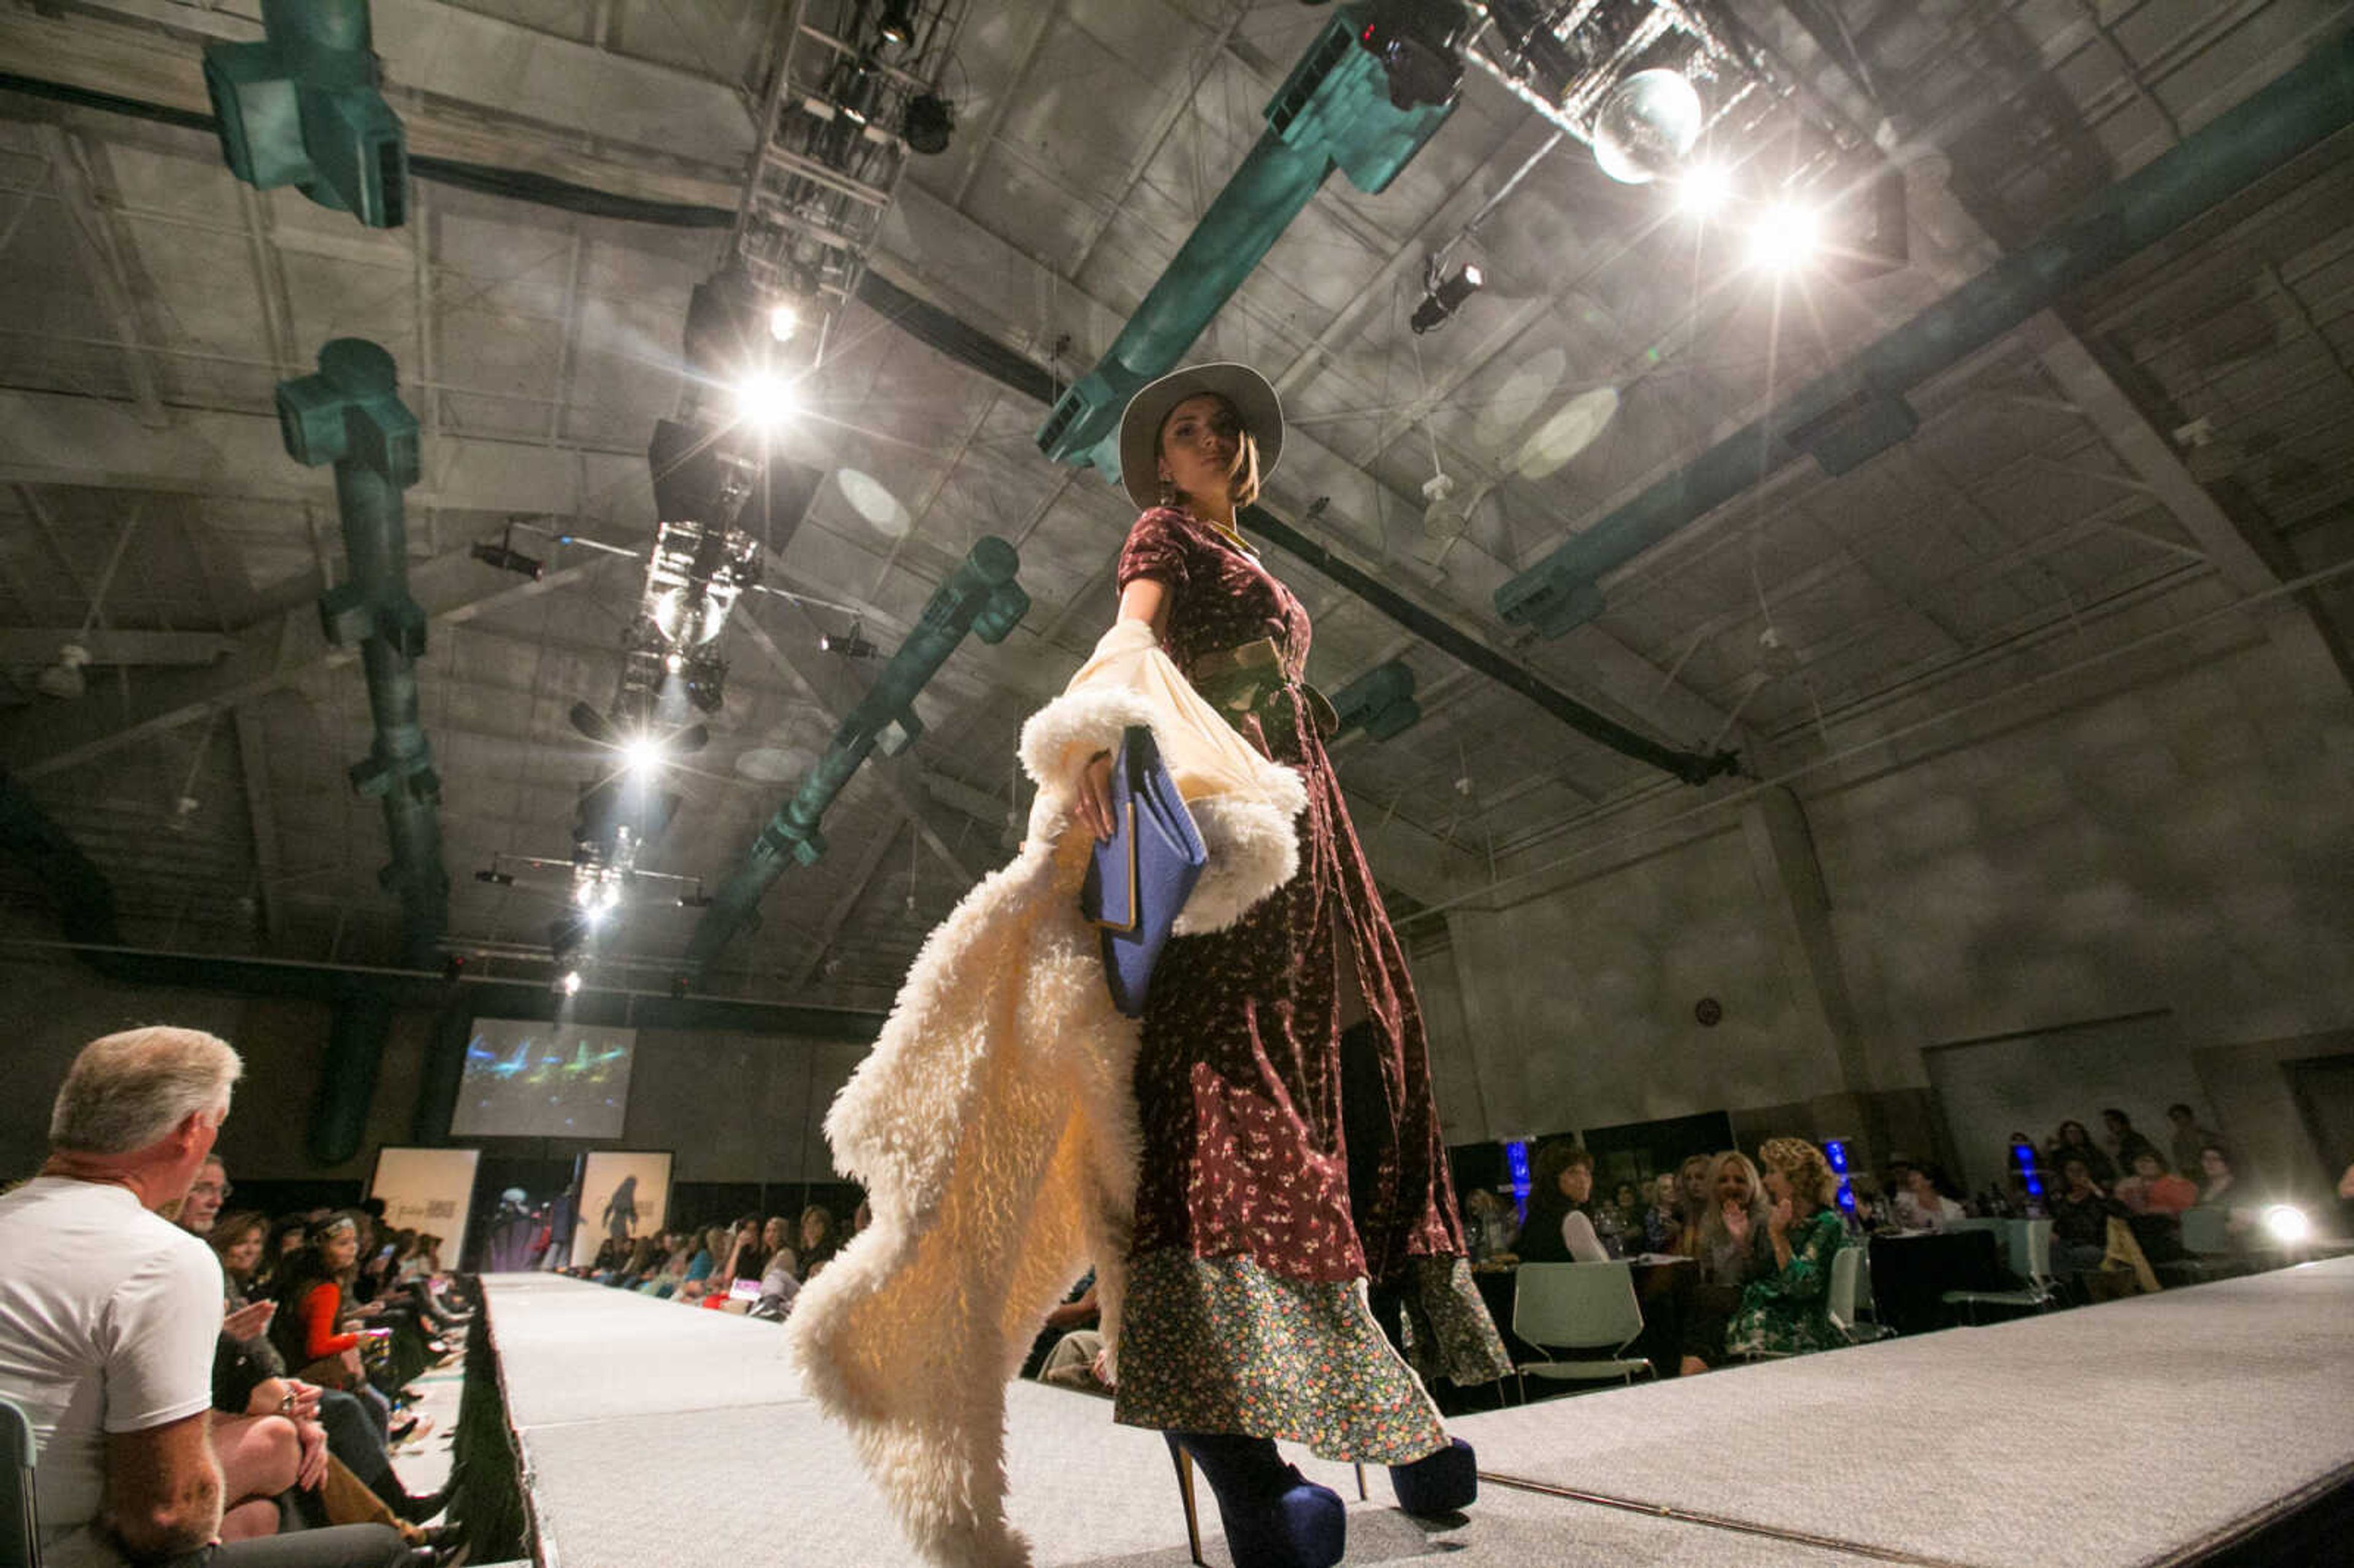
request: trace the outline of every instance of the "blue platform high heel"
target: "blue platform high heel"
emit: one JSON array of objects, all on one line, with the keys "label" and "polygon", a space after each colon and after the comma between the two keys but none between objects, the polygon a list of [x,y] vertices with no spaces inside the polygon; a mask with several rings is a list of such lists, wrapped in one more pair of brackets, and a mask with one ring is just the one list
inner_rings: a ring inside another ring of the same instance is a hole
[{"label": "blue platform high heel", "polygon": [[1478,1485],[1475,1453],[1470,1445],[1459,1438],[1450,1438],[1447,1446],[1411,1464],[1390,1467],[1392,1483],[1400,1508],[1408,1514],[1428,1517],[1460,1511],[1477,1499]]},{"label": "blue platform high heel", "polygon": [[1331,1489],[1308,1482],[1295,1467],[1280,1460],[1271,1440],[1234,1435],[1166,1433],[1185,1512],[1192,1562],[1204,1564],[1191,1465],[1198,1462],[1215,1496],[1235,1568],[1332,1568],[1345,1552],[1346,1515],[1341,1498]]}]

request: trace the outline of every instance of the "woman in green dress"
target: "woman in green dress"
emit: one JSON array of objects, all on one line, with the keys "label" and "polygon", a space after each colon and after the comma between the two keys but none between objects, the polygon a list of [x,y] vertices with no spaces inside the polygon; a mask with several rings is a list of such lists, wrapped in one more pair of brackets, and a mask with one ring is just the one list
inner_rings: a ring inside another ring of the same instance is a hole
[{"label": "woman in green dress", "polygon": [[1837,1180],[1821,1150],[1803,1139],[1778,1138],[1766,1140],[1759,1151],[1764,1184],[1772,1205],[1765,1220],[1776,1270],[1744,1286],[1741,1303],[1727,1330],[1726,1350],[1730,1355],[1795,1354],[1833,1348],[1843,1342],[1829,1319],[1829,1289],[1833,1256],[1847,1241],[1845,1222],[1835,1205]]}]

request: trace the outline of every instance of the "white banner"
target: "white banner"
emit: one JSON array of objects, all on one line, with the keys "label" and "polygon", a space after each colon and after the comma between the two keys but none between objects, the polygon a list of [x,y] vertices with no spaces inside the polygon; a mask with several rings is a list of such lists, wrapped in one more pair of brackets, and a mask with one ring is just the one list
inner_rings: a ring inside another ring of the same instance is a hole
[{"label": "white banner", "polygon": [[444,1267],[456,1268],[463,1251],[479,1156],[476,1150],[388,1147],[379,1150],[368,1195],[384,1200],[386,1210],[383,1224],[387,1232],[410,1229],[441,1237],[438,1251]]},{"label": "white banner", "polygon": [[600,1246],[610,1239],[635,1240],[657,1234],[664,1226],[673,1156],[670,1151],[591,1150],[586,1154],[578,1222],[574,1231],[572,1264],[583,1267],[593,1262]]}]

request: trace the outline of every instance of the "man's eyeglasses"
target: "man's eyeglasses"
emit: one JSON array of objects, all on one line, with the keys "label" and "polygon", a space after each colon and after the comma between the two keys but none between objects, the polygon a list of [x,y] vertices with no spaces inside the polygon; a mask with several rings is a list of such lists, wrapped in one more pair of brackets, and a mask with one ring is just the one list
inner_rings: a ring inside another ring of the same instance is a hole
[{"label": "man's eyeglasses", "polygon": [[234,1187],[227,1182],[218,1183],[199,1181],[191,1186],[191,1193],[208,1193],[224,1202],[233,1194]]}]

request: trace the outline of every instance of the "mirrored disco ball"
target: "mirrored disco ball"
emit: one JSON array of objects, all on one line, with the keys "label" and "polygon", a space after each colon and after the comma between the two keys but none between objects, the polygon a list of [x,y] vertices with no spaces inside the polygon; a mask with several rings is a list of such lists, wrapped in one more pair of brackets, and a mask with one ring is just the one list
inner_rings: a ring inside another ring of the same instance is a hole
[{"label": "mirrored disco ball", "polygon": [[1697,143],[1704,115],[1697,91],[1680,71],[1658,67],[1635,73],[1613,88],[1596,114],[1592,143],[1597,164],[1607,175],[1623,183],[1641,185],[1672,171]]}]

